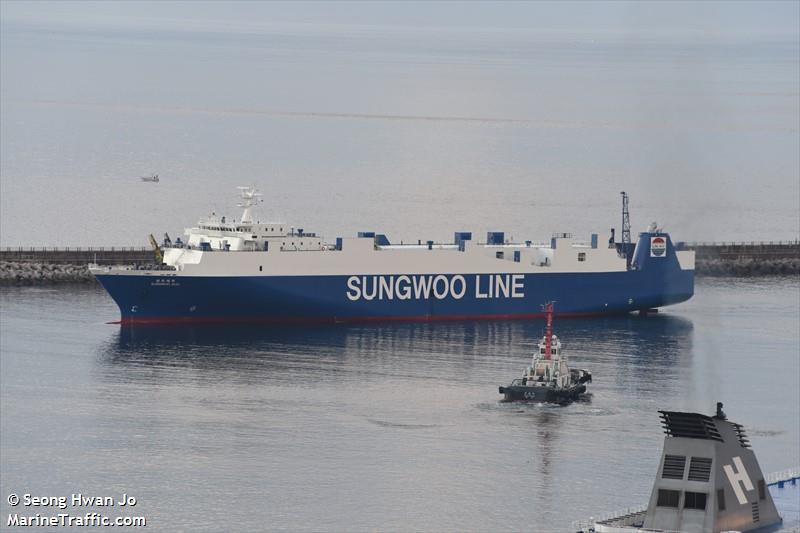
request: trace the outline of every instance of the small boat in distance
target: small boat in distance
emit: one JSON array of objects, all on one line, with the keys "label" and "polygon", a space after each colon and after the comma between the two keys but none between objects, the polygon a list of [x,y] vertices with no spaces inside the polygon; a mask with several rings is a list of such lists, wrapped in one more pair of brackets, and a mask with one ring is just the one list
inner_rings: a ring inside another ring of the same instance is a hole
[{"label": "small boat in distance", "polygon": [[504,401],[519,401],[565,403],[575,400],[586,391],[586,383],[592,381],[592,376],[589,371],[581,369],[570,369],[567,363],[567,358],[562,352],[561,342],[552,330],[553,302],[543,305],[546,317],[546,328],[544,336],[538,345],[538,349],[534,354],[531,365],[524,371],[522,378],[513,380],[511,384],[505,387],[499,387],[499,393],[504,395]]},{"label": "small boat in distance", "polygon": [[159,175],[157,174],[153,174],[149,176],[144,176],[140,178],[143,182],[151,182],[158,183],[159,181]]}]

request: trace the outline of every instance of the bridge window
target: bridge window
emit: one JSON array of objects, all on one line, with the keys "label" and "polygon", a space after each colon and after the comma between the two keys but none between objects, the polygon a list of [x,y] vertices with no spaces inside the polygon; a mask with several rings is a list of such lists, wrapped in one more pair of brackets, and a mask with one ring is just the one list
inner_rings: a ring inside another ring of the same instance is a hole
[{"label": "bridge window", "polygon": [[665,507],[678,508],[679,504],[680,496],[680,491],[673,490],[659,489],[658,492],[657,502],[657,506],[661,507]]},{"label": "bridge window", "polygon": [[686,491],[684,499],[684,509],[690,509],[705,510],[706,506],[707,493],[702,493],[692,492]]}]

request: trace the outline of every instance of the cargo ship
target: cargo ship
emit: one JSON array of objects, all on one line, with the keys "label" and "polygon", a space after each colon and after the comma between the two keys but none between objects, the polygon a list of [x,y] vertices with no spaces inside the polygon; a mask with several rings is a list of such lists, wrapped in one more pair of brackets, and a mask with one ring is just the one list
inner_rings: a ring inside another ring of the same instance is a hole
[{"label": "cargo ship", "polygon": [[542,316],[541,304],[557,300],[559,316],[582,316],[649,312],[690,299],[694,290],[694,251],[677,251],[670,238],[653,223],[635,242],[614,240],[614,234],[601,246],[598,234],[581,243],[567,233],[554,234],[548,243],[510,242],[502,232],[488,232],[485,242],[476,242],[470,232],[456,232],[452,243],[423,242],[392,244],[384,234],[363,231],[353,238],[337,238],[331,243],[318,234],[279,222],[262,222],[253,216],[261,195],[253,187],[239,187],[243,213],[238,220],[212,214],[185,231],[185,238],[154,245],[158,260],[153,266],[90,266],[90,270],[119,306],[122,324],[232,322],[287,323],[329,323],[396,320],[445,320],[534,318]]}]

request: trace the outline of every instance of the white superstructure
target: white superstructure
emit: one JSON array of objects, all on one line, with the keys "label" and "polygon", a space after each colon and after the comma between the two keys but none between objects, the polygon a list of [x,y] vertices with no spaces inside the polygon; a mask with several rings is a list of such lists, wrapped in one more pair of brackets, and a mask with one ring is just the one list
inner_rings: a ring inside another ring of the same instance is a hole
[{"label": "white superstructure", "polygon": [[[336,243],[326,243],[323,237],[279,221],[263,222],[255,218],[253,212],[261,196],[254,187],[239,187],[243,214],[239,220],[212,214],[185,231],[187,242],[178,241],[164,252],[165,263],[188,275],[305,275],[320,274],[341,275],[354,273],[381,275],[398,272],[461,273],[505,272],[514,273],[611,272],[627,270],[625,261],[614,247],[600,246],[598,236],[594,234],[592,242],[578,242],[568,233],[555,234],[549,243],[507,242],[502,233],[495,232],[488,234],[486,243],[477,243],[471,240],[471,234],[456,234],[469,236],[454,243],[390,244],[371,233],[359,237],[338,239]],[[677,254],[682,268],[694,269],[694,253],[680,250]],[[251,252],[237,255],[235,261],[223,254],[210,252]],[[286,252],[318,252],[310,254],[295,254]]]},{"label": "white superstructure", "polygon": [[[261,194],[253,187],[238,187],[242,199],[238,206],[244,208],[240,220],[217,216],[214,212],[208,217],[200,219],[195,227],[185,229],[187,240],[186,246],[190,249],[233,251],[267,251],[276,247],[282,251],[294,251],[323,250],[322,238],[313,233],[306,233],[301,229],[296,229],[281,222],[262,222],[253,218],[253,209],[261,199]],[[174,260],[177,254],[170,254]],[[169,258],[165,258],[169,264]]]}]

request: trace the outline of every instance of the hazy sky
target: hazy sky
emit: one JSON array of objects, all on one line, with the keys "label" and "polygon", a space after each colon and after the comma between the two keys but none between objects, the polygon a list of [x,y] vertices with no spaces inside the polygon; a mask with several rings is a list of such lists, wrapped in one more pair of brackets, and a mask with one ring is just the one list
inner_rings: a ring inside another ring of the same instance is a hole
[{"label": "hazy sky", "polygon": [[2,15],[7,21],[76,24],[134,24],[163,23],[170,19],[188,24],[212,21],[217,25],[225,20],[237,25],[281,23],[471,28],[521,28],[598,33],[662,32],[692,34],[704,37],[751,34],[755,36],[783,38],[798,36],[800,21],[800,1],[727,2],[595,2],[270,2],[36,2],[2,1]]},{"label": "hazy sky", "polygon": [[[11,244],[132,244],[149,233],[180,228],[207,211],[231,208],[235,186],[255,183],[268,190],[269,212],[335,236],[378,228],[406,239],[448,238],[456,230],[505,229],[536,238],[556,230],[587,234],[617,222],[620,189],[631,193],[639,228],[657,218],[683,240],[795,238],[800,230],[800,136],[800,2],[456,2],[176,3],[154,2],[1,2],[0,61],[0,228],[0,242]],[[143,187],[137,176],[156,172],[163,177],[158,187]],[[63,224],[64,217],[82,221],[77,227]],[[29,191],[41,191],[34,209]]]}]

